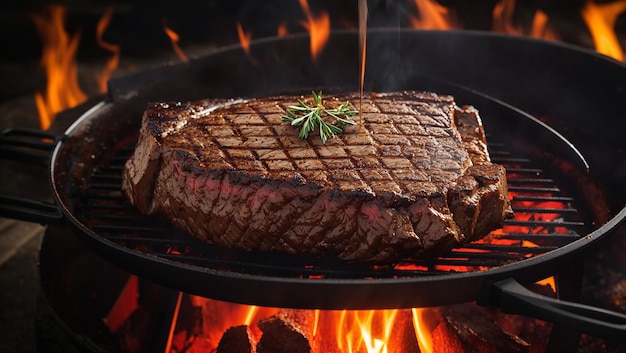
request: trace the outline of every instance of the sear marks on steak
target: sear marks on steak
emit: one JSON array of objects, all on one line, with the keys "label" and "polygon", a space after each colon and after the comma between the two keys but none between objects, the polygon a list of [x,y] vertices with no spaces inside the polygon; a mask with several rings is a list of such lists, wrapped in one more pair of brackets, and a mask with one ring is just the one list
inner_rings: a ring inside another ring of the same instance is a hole
[{"label": "sear marks on steak", "polygon": [[[278,252],[337,258],[348,261],[383,264],[435,256],[465,242],[477,239],[502,225],[503,220],[513,215],[509,204],[504,167],[490,163],[481,122],[477,111],[470,107],[458,108],[452,97],[423,92],[373,93],[363,99],[362,124],[346,127],[344,133],[322,144],[319,136],[313,134],[306,140],[299,139],[297,129],[282,121],[286,109],[302,97],[288,96],[247,100],[207,100],[185,103],[150,103],[144,115],[139,139],[134,154],[125,165],[122,188],[132,204],[145,214],[163,213],[177,226],[199,239],[219,246],[247,251]],[[356,94],[325,100],[327,107],[358,99]]]}]

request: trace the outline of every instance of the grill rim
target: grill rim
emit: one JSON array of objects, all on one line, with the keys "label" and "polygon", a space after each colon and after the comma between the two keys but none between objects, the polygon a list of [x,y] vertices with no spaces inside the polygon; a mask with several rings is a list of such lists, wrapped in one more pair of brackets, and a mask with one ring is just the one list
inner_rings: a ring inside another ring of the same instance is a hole
[{"label": "grill rim", "polygon": [[[577,240],[542,255],[487,270],[470,272],[437,274],[432,276],[400,278],[352,279],[300,279],[225,272],[191,265],[121,247],[85,226],[68,207],[57,191],[54,196],[74,226],[74,230],[103,256],[131,272],[189,293],[243,304],[314,309],[382,309],[420,307],[473,301],[486,283],[492,283],[505,278],[514,278],[526,284],[543,279],[545,274],[555,273],[561,265],[591,243],[619,225],[626,216],[626,208],[605,224]],[[78,119],[66,133],[69,137],[77,133],[81,136],[87,121],[97,118],[110,103],[103,103],[97,105]],[[70,149],[64,145],[72,145],[72,139],[68,138],[56,145],[52,155],[51,177],[57,174],[58,161]],[[332,300],[320,299],[321,293],[335,293],[338,289],[351,295],[333,296]],[[406,294],[389,296],[390,292],[403,293],[408,292],[429,293],[407,299]],[[299,298],[275,294],[300,292]],[[212,283],[210,289],[196,283]],[[260,294],[259,288],[267,288],[266,295]],[[158,274],[166,274],[168,279],[164,281]],[[450,292],[451,283],[457,289]],[[536,271],[536,266],[541,266],[542,271]]]}]

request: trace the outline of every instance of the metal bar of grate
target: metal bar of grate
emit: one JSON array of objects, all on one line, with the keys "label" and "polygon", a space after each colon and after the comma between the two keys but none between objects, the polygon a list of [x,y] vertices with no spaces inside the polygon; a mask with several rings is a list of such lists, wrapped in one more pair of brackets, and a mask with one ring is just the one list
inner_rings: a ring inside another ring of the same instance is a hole
[{"label": "metal bar of grate", "polygon": [[514,219],[510,220],[505,220],[504,224],[507,225],[519,226],[528,227],[581,227],[585,225],[584,222],[574,221],[565,221],[560,219],[556,219],[551,221],[533,220],[519,220]]},{"label": "metal bar of grate", "polygon": [[538,187],[516,186],[509,186],[508,189],[510,191],[520,192],[539,193],[557,193],[561,191],[558,187]]},{"label": "metal bar of grate", "polygon": [[511,184],[549,184],[551,185],[555,183],[554,180],[550,179],[532,178],[512,178],[508,180]]},{"label": "metal bar of grate", "polygon": [[547,208],[539,207],[535,208],[531,207],[517,207],[513,206],[512,209],[513,207],[514,212],[537,213],[576,213],[579,211],[578,210],[570,208]]},{"label": "metal bar of grate", "polygon": [[541,169],[533,168],[515,168],[511,167],[513,168],[507,168],[507,173],[512,174],[538,174],[542,172],[542,170]]},{"label": "metal bar of grate", "polygon": [[528,159],[527,158],[523,158],[505,157],[507,158],[495,156],[497,157],[491,159],[493,163],[495,163],[504,165],[509,164],[526,164],[532,162]]},{"label": "metal bar of grate", "polygon": [[527,201],[548,202],[552,201],[557,202],[570,202],[574,201],[574,198],[570,197],[562,196],[541,196],[521,195],[517,195],[513,197],[513,201]]},{"label": "metal bar of grate", "polygon": [[567,234],[555,233],[535,234],[519,233],[508,233],[501,236],[501,239],[514,240],[540,241],[559,242],[557,241],[566,242],[571,242],[576,240],[582,237],[576,233],[569,233]]}]

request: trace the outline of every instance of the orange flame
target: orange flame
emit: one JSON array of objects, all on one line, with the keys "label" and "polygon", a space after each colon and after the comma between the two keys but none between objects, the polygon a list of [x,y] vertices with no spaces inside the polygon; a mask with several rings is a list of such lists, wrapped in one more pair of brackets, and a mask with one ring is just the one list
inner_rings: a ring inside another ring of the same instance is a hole
[{"label": "orange flame", "polygon": [[441,5],[434,0],[415,0],[415,4],[417,8],[419,15],[410,19],[412,27],[416,29],[437,30],[443,30],[459,28],[461,27],[457,19],[449,12],[447,8]]},{"label": "orange flame", "polygon": [[117,67],[119,63],[120,53],[120,47],[117,45],[111,44],[103,40],[103,35],[109,24],[115,8],[111,7],[103,14],[97,25],[96,34],[97,42],[99,46],[111,52],[113,54],[106,63],[105,67],[102,73],[96,77],[98,85],[99,92],[104,93],[107,91],[107,83],[113,72]]},{"label": "orange flame", "polygon": [[330,18],[328,13],[324,12],[320,15],[316,17],[312,15],[307,0],[299,0],[300,5],[308,20],[301,22],[302,26],[310,33],[310,43],[311,55],[314,61],[315,61],[327,42],[330,34]]},{"label": "orange flame", "polygon": [[163,23],[163,27],[166,34],[170,40],[173,48],[176,54],[182,61],[186,63],[188,62],[188,58],[186,55],[179,46],[178,42],[180,39],[179,35],[174,31],[166,26],[165,22],[167,21],[164,18]]},{"label": "orange flame", "polygon": [[245,53],[249,56],[250,54],[250,44],[252,36],[252,32],[250,31],[245,31],[242,26],[238,21],[236,25],[237,27],[237,31],[240,44]]},{"label": "orange flame", "polygon": [[553,291],[556,292],[556,283],[555,278],[554,276],[543,279],[535,283],[541,285],[545,285],[550,286]]},{"label": "orange flame", "polygon": [[[398,310],[380,310],[358,311],[345,311],[335,312],[334,316],[336,324],[336,344],[341,352],[350,353],[362,352],[367,353],[388,353],[388,348],[389,340]],[[324,313],[331,314],[329,312]]]},{"label": "orange flame", "polygon": [[582,11],[582,16],[588,27],[592,36],[596,49],[600,53],[608,56],[620,61],[624,61],[624,54],[617,37],[613,29],[618,16],[626,10],[626,0],[622,0],[604,4],[597,4],[588,0]]},{"label": "orange flame", "polygon": [[256,306],[250,306],[248,311],[245,317],[245,319],[243,323],[245,325],[250,325],[252,322],[259,308]]},{"label": "orange flame", "polygon": [[280,23],[277,29],[277,36],[280,37],[286,36],[288,34],[288,30],[287,23],[283,21],[283,22]]},{"label": "orange flame", "polygon": [[60,6],[50,6],[47,14],[33,14],[32,17],[43,43],[41,65],[45,69],[47,77],[47,85],[45,95],[35,92],[35,99],[42,129],[47,129],[53,121],[56,114],[61,111],[75,106],[85,101],[87,97],[79,87],[76,63],[75,59],[81,33],[69,37],[64,28],[66,9]]},{"label": "orange flame", "polygon": [[559,40],[559,37],[554,30],[550,27],[548,22],[549,18],[547,14],[540,10],[536,10],[531,31],[530,36],[535,38],[539,38],[543,39],[556,41]]},{"label": "orange flame", "polygon": [[558,40],[558,36],[554,30],[553,31],[549,24],[549,19],[546,13],[540,10],[535,12],[531,29],[527,30],[514,25],[513,17],[515,6],[515,0],[502,0],[495,6],[492,14],[493,18],[493,31],[515,35],[525,35],[540,39],[551,40]]},{"label": "orange flame", "polygon": [[[556,285],[556,281],[554,276],[551,276],[536,282],[536,284],[540,285],[549,286],[556,294],[557,290]],[[524,240],[523,245],[527,247],[537,247],[538,245],[530,241],[525,241]]]},{"label": "orange flame", "polygon": [[432,333],[433,328],[434,324],[432,325],[428,325],[430,324],[425,316],[426,310],[422,308],[413,308],[412,311],[413,326],[415,331],[415,334],[419,344],[420,352],[423,353],[429,353],[433,352]]}]

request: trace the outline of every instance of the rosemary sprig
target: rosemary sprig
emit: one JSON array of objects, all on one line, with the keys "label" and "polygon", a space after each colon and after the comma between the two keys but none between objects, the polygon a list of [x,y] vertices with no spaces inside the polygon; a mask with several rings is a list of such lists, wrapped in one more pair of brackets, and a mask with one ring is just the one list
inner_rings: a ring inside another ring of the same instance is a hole
[{"label": "rosemary sprig", "polygon": [[[356,122],[347,118],[349,117],[358,113],[358,112],[350,109],[348,101],[338,107],[331,109],[324,107],[322,100],[322,90],[318,93],[312,91],[314,106],[309,106],[299,98],[297,106],[289,106],[287,110],[287,116],[282,117],[283,121],[290,122],[292,126],[301,127],[299,134],[300,139],[304,139],[308,138],[310,132],[319,126],[321,141],[325,144],[328,138],[333,137],[337,134],[341,133],[343,126],[356,124]],[[324,120],[324,116],[334,118],[335,123],[329,123]]]}]

